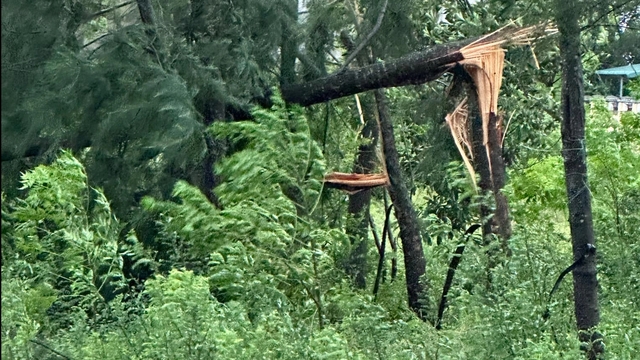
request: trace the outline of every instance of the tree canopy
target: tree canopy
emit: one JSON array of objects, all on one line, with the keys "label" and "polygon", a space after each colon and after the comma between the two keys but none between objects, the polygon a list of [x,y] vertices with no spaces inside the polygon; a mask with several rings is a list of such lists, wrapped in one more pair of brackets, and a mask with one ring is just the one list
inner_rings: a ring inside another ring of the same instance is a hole
[{"label": "tree canopy", "polygon": [[[252,0],[208,2],[200,0],[77,0],[25,2],[10,0],[2,2],[2,353],[10,359],[311,358],[602,358],[631,358],[640,351],[640,307],[633,299],[640,291],[640,114],[609,109],[602,96],[617,94],[618,82],[597,75],[596,70],[640,62],[640,4],[638,0],[576,1],[457,1],[444,4],[431,0]],[[638,78],[624,83],[627,102],[639,101]]]}]

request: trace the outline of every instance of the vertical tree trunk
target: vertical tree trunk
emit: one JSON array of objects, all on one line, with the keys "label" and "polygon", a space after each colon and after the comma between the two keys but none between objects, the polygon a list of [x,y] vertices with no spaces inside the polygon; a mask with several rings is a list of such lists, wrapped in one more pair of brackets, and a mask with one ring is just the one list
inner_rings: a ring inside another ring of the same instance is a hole
[{"label": "vertical tree trunk", "polygon": [[488,143],[484,144],[484,133],[482,116],[479,109],[477,89],[472,77],[462,68],[453,71],[460,80],[456,81],[457,85],[462,83],[468,100],[468,119],[471,123],[472,148],[474,168],[480,177],[478,185],[483,196],[492,193],[495,201],[495,210],[492,214],[490,207],[485,204],[480,207],[481,212],[483,237],[487,242],[489,234],[496,233],[502,238],[502,246],[505,253],[509,254],[508,241],[511,235],[511,227],[508,202],[502,191],[506,181],[506,168],[502,153],[502,134],[499,115],[493,113],[489,113],[489,123],[487,127],[487,134]]},{"label": "vertical tree trunk", "polygon": [[[511,252],[507,243],[511,235],[511,226],[508,201],[502,190],[506,182],[506,168],[502,153],[502,134],[499,117],[494,113],[489,113],[489,123],[487,127],[487,135],[488,143],[484,144],[484,133],[482,116],[479,109],[477,89],[471,76],[465,71],[456,71],[455,74],[461,78],[467,97],[468,119],[471,123],[471,130],[473,161],[474,168],[479,177],[478,186],[483,197],[492,194],[495,204],[495,211],[491,209],[490,205],[483,202],[480,206],[480,214],[482,221],[482,233],[485,245],[488,245],[491,239],[490,235],[496,233],[501,238],[501,248],[506,255],[510,256]],[[495,265],[495,254],[492,250],[489,254],[489,269]]]},{"label": "vertical tree trunk", "polygon": [[[480,190],[480,194],[484,197],[490,194],[493,189],[491,178],[490,164],[486,149],[483,143],[483,130],[482,117],[479,109],[477,91],[470,76],[466,75],[465,86],[468,99],[468,118],[471,123],[471,133],[474,171],[479,175],[478,186]],[[482,235],[486,245],[488,242],[492,233],[491,218],[492,213],[490,207],[483,201],[480,206],[480,212],[482,227]]]},{"label": "vertical tree trunk", "polygon": [[[212,204],[221,210],[222,206],[213,190],[220,181],[214,172],[214,165],[224,153],[224,143],[220,140],[214,139],[210,133],[205,132],[204,135],[207,148],[205,157],[201,163],[191,171],[189,178],[189,182],[196,185]],[[217,120],[225,119],[225,110],[224,103],[219,101],[209,96],[208,92],[204,91],[195,97],[194,102],[196,109],[202,116],[204,125],[207,127]]]},{"label": "vertical tree trunk", "polygon": [[[367,257],[368,248],[369,210],[371,198],[371,190],[364,190],[349,196],[349,202],[348,207],[349,219],[346,230],[351,242],[353,249],[346,265],[346,271],[353,278],[355,287],[363,289],[366,287],[366,275],[368,270]],[[362,132],[362,137],[371,141],[369,143],[361,145],[358,150],[358,154],[353,171],[355,173],[372,173],[375,168],[376,162],[376,146],[378,138],[378,128],[376,116],[371,99],[366,99],[363,95],[363,115],[366,122]]]},{"label": "vertical tree trunk", "polygon": [[282,2],[283,13],[281,20],[281,45],[280,54],[281,58],[280,75],[280,87],[282,88],[286,85],[295,83],[296,78],[295,61],[297,57],[298,45],[297,38],[294,27],[297,23],[298,16],[297,13],[298,4],[297,0],[287,0]]},{"label": "vertical tree trunk", "polygon": [[[560,33],[560,50],[563,71],[562,80],[562,153],[565,170],[565,179],[568,199],[569,219],[572,239],[574,260],[581,258],[590,246],[595,246],[590,197],[590,192],[588,187],[585,140],[585,121],[583,79],[580,50],[579,4],[574,0],[556,0],[556,20]],[[592,330],[599,322],[599,311],[597,289],[596,256],[588,256],[573,270],[574,284],[574,300],[576,321],[580,340],[588,344],[585,348],[589,360],[598,358],[605,352],[600,335]]]},{"label": "vertical tree trunk", "polygon": [[508,246],[508,240],[511,235],[511,226],[508,201],[502,190],[505,185],[506,179],[506,169],[504,159],[502,155],[502,133],[499,118],[496,114],[491,113],[489,121],[488,132],[489,160],[491,167],[491,177],[492,189],[495,201],[495,209],[493,219],[493,223],[500,238],[503,252],[509,256],[511,252]]},{"label": "vertical tree trunk", "polygon": [[[348,208],[349,218],[346,230],[353,248],[345,267],[346,272],[353,278],[355,287],[362,289],[366,288],[366,276],[368,269],[367,257],[368,249],[368,233],[369,225],[371,194],[371,190],[364,190],[349,196]],[[360,97],[365,124],[360,135],[365,139],[371,140],[368,144],[364,144],[359,147],[356,161],[353,172],[365,174],[374,172],[376,164],[376,148],[379,130],[375,105],[377,101],[369,92]],[[342,43],[350,53],[356,48],[352,39],[346,32],[342,32],[340,36]],[[372,57],[367,55],[370,51],[362,52],[357,57],[357,62],[360,67],[373,63]]]},{"label": "vertical tree trunk", "polygon": [[389,115],[387,100],[383,89],[377,89],[375,93],[379,114],[381,138],[383,146],[387,170],[390,180],[389,191],[400,230],[400,235],[403,247],[406,280],[408,295],[409,306],[421,319],[425,320],[427,314],[425,305],[421,303],[421,298],[424,294],[424,286],[420,282],[421,276],[425,273],[426,263],[423,251],[421,233],[416,212],[411,201],[408,190],[403,180],[398,153],[396,148],[392,122]]},{"label": "vertical tree trunk", "polygon": [[137,0],[137,4],[141,19],[144,24],[150,26],[155,27],[156,23],[155,14],[153,7],[150,0]]},{"label": "vertical tree trunk", "polygon": [[474,84],[469,82],[467,86],[468,106],[468,115],[471,122],[472,149],[473,155],[473,163],[476,173],[479,175],[478,186],[480,194],[483,198],[480,204],[479,212],[480,211],[483,245],[487,248],[486,252],[488,260],[486,270],[486,288],[490,289],[492,285],[492,270],[497,265],[496,253],[495,249],[489,246],[491,242],[493,231],[493,223],[495,215],[487,201],[494,188],[491,175],[490,159],[483,141],[484,136],[482,118],[479,107],[476,89]]}]

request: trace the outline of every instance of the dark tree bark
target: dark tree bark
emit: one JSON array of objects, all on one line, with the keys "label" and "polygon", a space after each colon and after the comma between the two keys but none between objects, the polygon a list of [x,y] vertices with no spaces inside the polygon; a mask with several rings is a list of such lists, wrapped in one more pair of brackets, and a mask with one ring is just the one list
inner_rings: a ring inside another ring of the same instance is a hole
[{"label": "dark tree bark", "polygon": [[[445,72],[451,69],[452,65],[464,59],[460,49],[480,38],[476,37],[450,43],[435,45],[425,50],[413,52],[397,59],[385,62],[378,62],[374,64],[356,69],[347,69],[316,80],[300,84],[293,84],[285,86],[281,90],[284,100],[291,103],[307,106],[370,90],[374,90],[382,88],[421,84],[437,79]],[[506,29],[482,38],[484,42],[507,38],[512,30]]]},{"label": "dark tree bark", "polygon": [[[471,130],[473,161],[474,169],[479,176],[478,186],[480,190],[480,194],[484,196],[491,194],[495,202],[495,212],[491,210],[490,204],[482,203],[480,207],[480,215],[482,219],[482,233],[485,245],[489,244],[492,233],[500,235],[502,251],[508,256],[512,255],[507,242],[511,235],[511,228],[508,201],[502,191],[506,181],[506,167],[502,153],[502,133],[499,122],[499,117],[494,113],[490,113],[487,134],[488,143],[484,145],[484,137],[483,120],[479,109],[477,89],[470,75],[461,67],[452,70],[458,79],[455,83],[461,83],[467,96],[468,119],[471,123]],[[493,259],[494,255],[492,251],[490,255]]]},{"label": "dark tree bark", "polygon": [[[363,289],[366,287],[366,276],[368,269],[367,259],[368,245],[369,210],[371,197],[371,190],[364,190],[349,196],[348,212],[350,218],[346,230],[353,248],[348,261],[345,265],[347,273],[353,278],[355,287]],[[376,165],[376,146],[378,138],[378,127],[374,108],[371,99],[363,99],[363,114],[366,121],[365,125],[362,131],[362,137],[371,141],[369,143],[361,145],[358,150],[358,154],[354,168],[354,173],[358,173],[367,174],[372,173]]]},{"label": "dark tree bark", "polygon": [[281,90],[285,101],[307,106],[366,91],[382,88],[424,83],[436,79],[449,69],[450,65],[464,58],[458,50],[472,40],[467,40],[462,42],[435,46],[427,50],[413,53],[389,62],[379,62],[362,68],[345,70],[317,80],[301,84],[295,84],[284,86]]},{"label": "dark tree bark", "polygon": [[151,26],[155,26],[156,22],[154,10],[150,0],[136,0],[137,3],[142,22],[147,25]]},{"label": "dark tree bark", "polygon": [[[472,148],[474,169],[479,176],[478,187],[482,196],[486,196],[492,192],[493,188],[491,177],[490,164],[486,149],[483,143],[483,130],[482,117],[480,113],[476,88],[471,77],[467,75],[465,80],[468,108],[468,119],[471,123]],[[490,235],[493,233],[490,218],[492,214],[490,207],[483,201],[480,207],[480,214],[482,222],[482,235],[485,243],[489,241]]]},{"label": "dark tree bark", "polygon": [[156,30],[156,17],[155,12],[150,0],[136,0],[141,20],[147,27],[146,31],[145,31],[151,42],[149,47],[147,49],[148,52],[156,57],[160,65],[164,66],[164,55],[161,49],[161,43]]},{"label": "dark tree bark", "polygon": [[[562,153],[565,170],[565,178],[568,200],[569,218],[573,249],[574,260],[580,259],[587,250],[595,244],[589,187],[588,186],[585,139],[585,121],[583,77],[580,50],[579,3],[574,0],[558,0],[556,4],[556,20],[560,34],[560,50],[563,71],[562,78]],[[599,324],[599,312],[597,286],[596,256],[589,256],[579,263],[573,271],[574,285],[574,308],[580,340],[586,344],[585,349],[590,360],[600,358],[604,352],[601,335],[591,329]]]},{"label": "dark tree bark", "polygon": [[[467,96],[468,118],[471,128],[472,151],[474,171],[479,175],[478,185],[479,193],[483,198],[479,206],[483,243],[487,248],[486,252],[488,259],[486,271],[486,288],[490,289],[492,285],[492,270],[497,264],[497,254],[496,249],[490,246],[492,236],[495,232],[508,235],[502,238],[502,247],[506,254],[510,254],[507,242],[510,231],[510,224],[507,199],[501,191],[505,180],[505,167],[500,144],[501,138],[496,115],[491,112],[488,129],[489,147],[485,146],[484,141],[483,119],[480,110],[477,89],[471,76],[462,69],[454,69],[454,73],[459,78]],[[496,209],[494,213],[486,201],[487,196],[492,196],[496,204]]]},{"label": "dark tree bark", "polygon": [[[189,182],[197,186],[207,199],[217,207],[223,208],[213,190],[220,181],[214,172],[214,163],[224,155],[224,144],[219,140],[215,140],[210,133],[206,132],[204,134],[207,150],[204,158],[202,162],[190,175]],[[206,127],[210,126],[214,121],[225,118],[225,104],[213,97],[209,95],[207,91],[204,91],[195,97],[194,102],[195,108],[202,116],[203,122]]]},{"label": "dark tree bark", "polygon": [[508,245],[508,240],[511,235],[511,221],[510,221],[508,200],[502,191],[506,183],[506,168],[502,152],[502,132],[499,123],[499,117],[492,113],[490,115],[488,130],[489,162],[491,166],[491,177],[492,189],[495,201],[495,209],[493,219],[497,233],[500,237],[503,252],[509,256],[511,255],[511,251]]},{"label": "dark tree bark", "polygon": [[487,153],[487,150],[483,143],[483,130],[482,117],[479,110],[477,93],[474,85],[469,82],[467,88],[469,121],[471,121],[471,127],[473,160],[474,169],[479,176],[478,185],[479,191],[483,198],[480,204],[479,210],[481,219],[483,246],[488,247],[486,252],[488,260],[486,271],[486,288],[490,289],[492,285],[492,269],[496,267],[496,250],[489,246],[491,242],[493,231],[493,214],[490,206],[485,199],[492,194],[494,188],[491,179],[490,160]]},{"label": "dark tree bark", "polygon": [[402,175],[398,153],[396,148],[393,127],[389,113],[387,100],[383,90],[377,89],[375,94],[378,105],[381,135],[387,171],[389,176],[390,184],[388,188],[395,211],[396,218],[399,224],[405,264],[405,272],[409,306],[421,319],[425,320],[427,315],[425,306],[421,302],[421,298],[424,294],[424,287],[420,280],[421,276],[425,274],[426,264],[422,244],[421,232],[419,226],[418,219]]},{"label": "dark tree bark", "polygon": [[389,227],[389,220],[391,211],[393,207],[390,206],[386,208],[385,214],[385,218],[382,235],[382,239],[379,246],[378,250],[379,254],[379,259],[376,274],[374,286],[373,290],[374,298],[377,299],[377,295],[379,290],[380,284],[383,279],[384,265],[385,258],[386,240]]},{"label": "dark tree bark", "polygon": [[[368,233],[370,213],[371,190],[364,190],[349,196],[349,202],[348,207],[349,219],[346,230],[353,248],[345,267],[346,272],[352,277],[356,287],[362,289],[366,288],[366,275],[368,271],[367,255],[368,251]],[[376,99],[368,92],[359,98],[362,109],[362,116],[366,122],[361,132],[361,136],[370,142],[359,146],[356,161],[353,169],[353,173],[370,174],[376,169],[376,148],[379,130],[375,105]],[[350,52],[354,51],[355,45],[349,35],[344,32],[340,35],[343,44]],[[358,66],[366,66],[372,62],[371,57],[362,52],[357,57]]]},{"label": "dark tree bark", "polygon": [[281,59],[280,74],[280,87],[295,83],[296,78],[295,63],[297,56],[297,35],[294,33],[293,24],[297,23],[297,1],[288,0],[281,2],[283,13],[281,20],[281,44],[280,55]]},{"label": "dark tree bark", "polygon": [[[393,282],[397,275],[397,244],[396,239],[394,239],[393,231],[390,225],[387,228],[387,234],[393,253],[393,257],[391,263],[391,281]],[[387,193],[386,191],[383,196],[385,209],[389,207]]]}]

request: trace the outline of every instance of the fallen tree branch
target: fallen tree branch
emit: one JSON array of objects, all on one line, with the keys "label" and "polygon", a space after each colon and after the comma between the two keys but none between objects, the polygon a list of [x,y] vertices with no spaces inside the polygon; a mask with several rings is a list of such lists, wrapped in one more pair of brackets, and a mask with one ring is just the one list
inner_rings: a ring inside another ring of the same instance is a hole
[{"label": "fallen tree branch", "polygon": [[335,72],[331,75],[305,83],[285,85],[281,89],[282,97],[288,103],[295,103],[303,106],[307,106],[351,95],[370,90],[393,87],[422,84],[436,79],[449,70],[459,62],[468,58],[474,58],[489,48],[500,47],[509,42],[520,43],[527,43],[536,39],[536,32],[543,36],[555,33],[556,29],[548,28],[544,25],[521,28],[510,25],[484,36],[446,44],[437,45],[425,50],[412,53],[388,62],[380,62],[364,67]]},{"label": "fallen tree branch", "polygon": [[349,69],[307,83],[286,85],[281,90],[283,98],[286,102],[307,106],[375,89],[422,83],[436,79],[449,69],[450,64],[463,60],[463,56],[458,50],[471,41],[467,40],[461,43],[440,45],[424,51],[412,53],[391,62],[380,62],[357,69]]}]

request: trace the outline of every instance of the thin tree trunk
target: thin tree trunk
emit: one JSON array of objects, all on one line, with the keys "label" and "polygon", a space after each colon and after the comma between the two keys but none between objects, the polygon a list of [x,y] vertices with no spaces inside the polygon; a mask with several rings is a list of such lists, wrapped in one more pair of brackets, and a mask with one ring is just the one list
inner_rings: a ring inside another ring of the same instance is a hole
[{"label": "thin tree trunk", "polygon": [[281,20],[281,47],[280,51],[281,55],[280,78],[280,86],[281,88],[289,84],[293,84],[296,80],[295,61],[297,57],[297,38],[292,25],[297,23],[297,0],[287,0],[282,3],[283,12],[283,16]]},{"label": "thin tree trunk", "polygon": [[[368,269],[367,258],[368,246],[368,221],[371,196],[371,190],[364,190],[349,196],[349,202],[348,206],[349,220],[346,230],[353,248],[347,263],[345,267],[348,274],[353,278],[355,287],[363,289],[366,287],[366,276]],[[366,122],[362,132],[362,138],[371,140],[369,143],[361,145],[358,150],[358,156],[354,165],[353,173],[360,173],[365,174],[372,173],[375,168],[376,162],[376,149],[378,129],[375,112],[370,101],[363,101],[363,111]]]},{"label": "thin tree trunk", "polygon": [[[355,287],[362,289],[366,288],[366,276],[368,269],[367,257],[368,249],[368,231],[370,212],[371,190],[364,190],[357,193],[350,195],[348,207],[349,219],[346,230],[353,248],[345,266],[345,271],[353,278]],[[365,124],[361,132],[361,138],[371,140],[367,143],[359,146],[357,158],[353,169],[354,173],[368,174],[374,172],[376,165],[376,149],[379,131],[376,110],[374,106],[375,100],[369,92],[360,97],[363,117]],[[356,47],[349,35],[343,32],[340,37],[344,46],[351,52]],[[358,65],[362,67],[371,63],[373,59],[362,52],[357,58]]]},{"label": "thin tree trunk", "polygon": [[379,288],[381,281],[384,281],[384,264],[385,258],[386,240],[389,226],[390,222],[389,223],[390,213],[393,207],[389,206],[385,211],[385,217],[382,235],[382,239],[378,248],[379,252],[379,259],[376,274],[375,282],[373,291],[374,299],[377,299]]},{"label": "thin tree trunk", "polygon": [[[574,0],[558,0],[556,4],[556,20],[560,34],[560,52],[563,70],[562,83],[562,153],[565,170],[565,179],[568,199],[569,219],[572,239],[574,260],[580,259],[587,250],[595,245],[589,187],[588,186],[585,139],[585,121],[583,77],[580,50],[579,4]],[[574,306],[579,338],[586,345],[585,350],[589,359],[599,359],[604,352],[601,335],[591,329],[599,324],[599,312],[597,286],[596,256],[588,256],[573,269],[574,287]]]},{"label": "thin tree trunk", "polygon": [[[486,149],[483,143],[483,130],[482,117],[480,113],[476,88],[471,78],[469,75],[465,82],[466,91],[468,99],[468,116],[471,123],[471,129],[473,160],[474,169],[479,176],[478,185],[480,190],[480,194],[484,197],[490,194],[493,189],[491,178],[490,164]],[[490,218],[492,214],[489,205],[482,201],[480,208],[480,213],[482,224],[482,238],[487,245],[491,234],[493,233]]]},{"label": "thin tree trunk", "polygon": [[506,182],[506,169],[504,159],[502,155],[502,133],[499,122],[499,117],[495,114],[491,113],[489,118],[488,135],[489,157],[491,176],[492,189],[495,201],[495,209],[492,221],[501,240],[502,250],[507,256],[511,256],[511,251],[508,245],[508,241],[511,235],[511,226],[508,201],[506,197],[502,192]]},{"label": "thin tree trunk", "polygon": [[146,33],[151,41],[150,45],[147,50],[150,53],[155,56],[160,65],[164,67],[164,55],[161,50],[161,43],[156,30],[157,22],[155,12],[150,0],[136,0],[142,22],[147,26]]},{"label": "thin tree trunk", "polygon": [[442,326],[442,320],[444,312],[447,306],[448,294],[453,283],[453,279],[458,266],[461,261],[469,236],[481,226],[477,224],[474,224],[467,229],[465,233],[462,241],[456,248],[453,255],[447,272],[447,276],[444,284],[440,303],[438,308],[437,317],[435,324],[436,329],[440,330]]},{"label": "thin tree trunk", "polygon": [[400,236],[402,241],[405,267],[405,272],[409,306],[421,319],[425,320],[427,315],[426,309],[421,300],[426,290],[420,281],[421,276],[425,274],[426,263],[423,251],[421,233],[416,212],[411,201],[408,190],[403,179],[394,137],[393,126],[389,115],[388,104],[384,90],[378,89],[375,94],[378,105],[381,133],[387,171],[390,179],[389,192],[395,211],[397,221],[400,228]]},{"label": "thin tree trunk", "polygon": [[142,22],[146,25],[150,26],[155,27],[156,23],[155,14],[153,7],[150,0],[136,0],[137,4],[141,18]]},{"label": "thin tree trunk", "polygon": [[[394,238],[393,231],[390,225],[387,228],[387,235],[392,249],[393,255],[391,269],[391,281],[393,282],[397,275],[397,244]],[[387,193],[386,191],[383,195],[385,209],[389,207]]]}]

